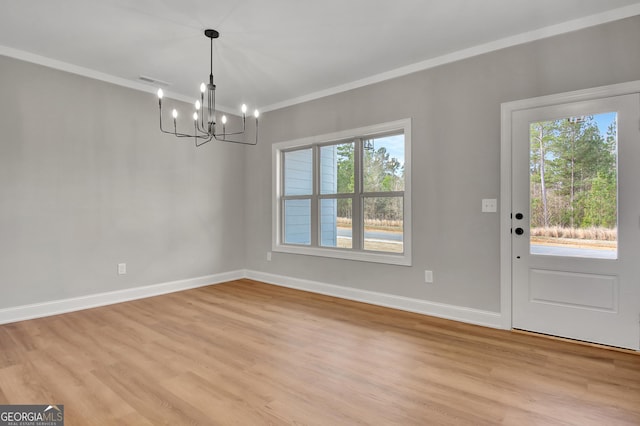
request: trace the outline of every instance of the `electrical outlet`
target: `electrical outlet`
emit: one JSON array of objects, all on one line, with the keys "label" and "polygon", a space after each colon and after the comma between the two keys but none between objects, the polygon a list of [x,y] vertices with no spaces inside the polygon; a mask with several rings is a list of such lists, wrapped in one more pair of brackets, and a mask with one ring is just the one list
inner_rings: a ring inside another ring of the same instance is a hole
[{"label": "electrical outlet", "polygon": [[482,212],[497,212],[497,199],[483,199],[482,202]]},{"label": "electrical outlet", "polygon": [[425,270],[425,282],[428,283],[433,283],[433,271],[427,270]]},{"label": "electrical outlet", "polygon": [[272,259],[272,252],[267,252],[266,259],[267,261],[271,261]]},{"label": "electrical outlet", "polygon": [[119,263],[118,266],[118,273],[119,275],[123,275],[127,273],[126,267],[126,263]]}]

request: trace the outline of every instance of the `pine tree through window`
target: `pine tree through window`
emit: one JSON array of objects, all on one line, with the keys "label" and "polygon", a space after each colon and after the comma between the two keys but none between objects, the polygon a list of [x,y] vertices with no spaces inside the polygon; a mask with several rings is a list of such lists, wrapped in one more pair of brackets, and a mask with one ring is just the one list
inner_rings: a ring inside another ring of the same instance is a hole
[{"label": "pine tree through window", "polygon": [[617,259],[617,113],[611,112],[588,116],[572,117],[550,121],[535,122],[530,124],[530,198],[531,230],[530,245],[532,254]]}]

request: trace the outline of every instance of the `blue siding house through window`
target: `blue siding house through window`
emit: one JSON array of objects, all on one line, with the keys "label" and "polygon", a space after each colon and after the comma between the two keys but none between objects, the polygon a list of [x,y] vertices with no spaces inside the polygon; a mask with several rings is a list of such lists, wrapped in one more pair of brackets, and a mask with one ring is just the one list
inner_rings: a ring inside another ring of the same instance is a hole
[{"label": "blue siding house through window", "polygon": [[309,199],[287,199],[284,203],[284,229],[285,233],[284,238],[285,243],[308,245],[311,243],[311,197],[313,189],[313,177],[312,173],[313,157],[312,148],[307,149],[285,152],[284,163],[285,167],[284,176],[284,196],[309,196]]},{"label": "blue siding house through window", "polygon": [[309,245],[311,241],[311,224],[310,215],[311,203],[309,199],[285,200],[285,243],[290,244],[296,244]]},{"label": "blue siding house through window", "polygon": [[[284,199],[284,243],[289,244],[311,245],[311,198],[313,191],[313,152],[311,148],[286,152],[284,160],[284,196],[303,196],[308,195],[310,199]],[[337,200],[331,199],[322,201],[320,215],[321,226],[320,245],[325,246],[336,247],[337,238]],[[334,145],[331,149],[324,149],[320,150],[322,157],[319,180],[324,193],[337,193],[337,149]]]}]

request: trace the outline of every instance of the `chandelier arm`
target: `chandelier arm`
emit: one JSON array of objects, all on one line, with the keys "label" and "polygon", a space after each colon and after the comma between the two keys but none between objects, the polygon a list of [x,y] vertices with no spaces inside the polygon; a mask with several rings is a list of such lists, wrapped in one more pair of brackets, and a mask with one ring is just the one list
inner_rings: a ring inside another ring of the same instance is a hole
[{"label": "chandelier arm", "polygon": [[[243,131],[231,132],[232,133],[226,132],[222,134],[223,137],[228,136],[230,136],[241,135],[245,133],[244,129]],[[216,136],[220,136],[220,134],[216,134]]]},{"label": "chandelier arm", "polygon": [[[258,123],[256,120],[256,126],[255,141],[253,142],[247,142],[228,139],[226,137],[234,134],[227,134],[223,137],[221,138],[217,137],[220,135],[213,134],[213,137],[218,141],[220,141],[232,143],[246,145],[250,145],[252,146],[257,145],[258,139]],[[240,133],[235,133],[238,134],[242,134]]]},{"label": "chandelier arm", "polygon": [[179,137],[185,137],[189,136],[189,135],[178,133],[174,131],[170,131],[163,129],[162,124],[162,114],[160,109],[159,120],[159,125],[161,132]]},{"label": "chandelier arm", "polygon": [[183,133],[178,133],[177,130],[177,126],[175,118],[174,121],[174,133],[173,131],[174,136],[179,137],[193,137],[193,135],[191,135]]},{"label": "chandelier arm", "polygon": [[163,130],[165,129],[160,128],[161,132],[164,133],[172,135],[179,138],[196,138],[203,139],[209,136],[194,135],[181,133],[180,133],[169,131]]},{"label": "chandelier arm", "polygon": [[[161,131],[161,132],[179,137],[183,137],[190,136],[183,134],[179,134],[175,131],[175,127],[174,128],[174,132],[163,129],[162,124],[162,106],[160,101],[159,106],[159,127]],[[174,127],[175,123],[174,121]]]},{"label": "chandelier arm", "polygon": [[176,136],[174,137],[183,138],[190,138],[205,139],[209,137],[195,134],[187,134],[181,133],[167,132],[163,132]]},{"label": "chandelier arm", "polygon": [[[214,139],[221,141],[241,144],[252,145],[256,145],[258,136],[257,133],[257,126],[256,129],[256,141],[252,143],[237,141],[226,139],[229,136],[234,136],[241,135],[245,133],[245,131],[229,133],[225,133],[222,135],[214,133],[208,133],[194,126],[197,131],[193,134],[182,133],[175,131],[168,131],[162,128],[162,121],[160,117],[160,129],[162,133],[170,134],[180,138],[193,138],[207,140],[205,143],[210,141]],[[196,146],[202,145],[203,143],[200,144]]]},{"label": "chandelier arm", "polygon": [[214,138],[212,137],[210,137],[205,140],[199,143],[198,143],[197,139],[195,142],[195,146],[198,147],[199,147],[209,142]]},{"label": "chandelier arm", "polygon": [[207,134],[201,135],[197,134],[193,134],[179,133],[175,131],[170,131],[164,130],[161,126],[160,129],[163,134],[164,133],[172,135],[179,138],[190,138],[205,139],[211,137]]},{"label": "chandelier arm", "polygon": [[210,133],[204,129],[199,127],[200,126],[197,120],[194,120],[194,135],[191,136],[199,135],[198,136],[198,137],[203,138],[208,138],[210,135]]},{"label": "chandelier arm", "polygon": [[195,134],[189,134],[185,133],[177,132],[177,130],[171,131],[165,130],[162,126],[162,112],[160,107],[159,121],[160,127],[161,132],[164,133],[173,135],[176,137],[183,138],[185,137],[190,138],[205,139],[210,138],[210,133],[200,130],[201,135],[196,132]]},{"label": "chandelier arm", "polygon": [[187,135],[190,137],[195,137],[199,139],[205,139],[210,138],[211,135],[207,132],[202,131],[196,128],[196,130],[193,135]]},{"label": "chandelier arm", "polygon": [[257,144],[257,141],[253,142],[248,142],[233,140],[232,139],[220,138],[214,136],[214,138],[218,141],[232,143],[244,145],[250,145],[252,146]]},{"label": "chandelier arm", "polygon": [[[224,140],[224,137],[244,134],[246,131],[246,117],[243,113],[242,122],[242,130],[237,131],[228,133],[230,132],[223,131],[223,139],[219,139],[215,138],[218,140]],[[220,136],[220,134],[216,134],[216,136]],[[224,125],[223,128],[224,130]]]}]

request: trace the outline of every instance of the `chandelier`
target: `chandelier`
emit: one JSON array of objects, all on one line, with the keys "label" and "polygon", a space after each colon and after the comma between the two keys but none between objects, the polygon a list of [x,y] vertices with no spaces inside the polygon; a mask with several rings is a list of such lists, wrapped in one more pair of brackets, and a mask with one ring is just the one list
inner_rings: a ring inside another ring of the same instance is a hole
[{"label": "chandelier", "polygon": [[[158,89],[157,93],[159,102],[159,116],[160,130],[164,133],[171,134],[179,138],[193,138],[197,148],[215,139],[219,141],[250,145],[256,145],[258,141],[258,122],[259,112],[256,108],[254,112],[255,124],[255,141],[249,142],[237,140],[238,136],[243,135],[246,129],[246,117],[247,107],[244,103],[241,107],[242,117],[242,130],[228,132],[226,128],[227,119],[226,115],[222,115],[220,119],[221,123],[221,129],[217,124],[216,119],[217,115],[215,94],[216,88],[213,75],[213,39],[219,38],[219,32],[212,29],[206,29],[203,34],[210,39],[210,67],[209,84],[203,82],[200,86],[200,99],[195,101],[195,111],[192,116],[193,118],[193,131],[189,133],[177,132],[177,126],[178,110],[172,109],[173,127],[173,131],[165,130],[162,123],[162,105],[163,93],[162,89]],[[206,108],[204,101],[206,95],[207,101]]]}]

